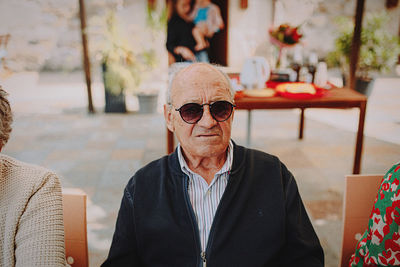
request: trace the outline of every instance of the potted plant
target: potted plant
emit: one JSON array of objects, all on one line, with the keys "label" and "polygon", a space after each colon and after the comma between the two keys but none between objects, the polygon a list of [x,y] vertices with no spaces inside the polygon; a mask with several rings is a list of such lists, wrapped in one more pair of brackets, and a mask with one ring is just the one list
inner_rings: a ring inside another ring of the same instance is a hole
[{"label": "potted plant", "polygon": [[140,47],[138,40],[131,40],[134,34],[126,32],[121,24],[118,20],[114,11],[110,11],[106,17],[105,29],[103,34],[104,40],[101,50],[101,61],[105,94],[105,112],[126,112],[125,98],[126,94],[133,94],[138,95],[142,93],[141,89],[141,85],[148,72],[153,69],[156,64],[156,56],[154,51],[151,47],[147,48]]},{"label": "potted plant", "polygon": [[[158,9],[157,10],[156,5],[149,3],[147,7],[147,19],[146,23],[147,25],[146,32],[150,49],[142,55],[149,67],[147,72],[142,74],[146,80],[155,81],[160,75],[160,70],[157,70],[157,74],[150,71],[155,69],[161,54],[156,50],[161,47],[163,52],[164,50],[165,37],[167,21],[167,12],[166,8]],[[154,113],[157,107],[159,87],[155,82],[144,82],[137,93],[139,105],[139,113]]]},{"label": "potted plant", "polygon": [[[379,73],[389,71],[395,64],[400,51],[400,45],[398,36],[389,34],[386,28],[389,18],[384,11],[381,13],[374,13],[366,14],[366,20],[363,26],[361,34],[361,43],[358,67],[356,74],[356,79],[355,90],[369,96],[372,90],[373,74],[375,72]],[[346,75],[349,71],[351,48],[354,26],[353,21],[346,17],[338,17],[336,21],[339,31],[338,37],[335,40],[335,49],[327,54],[327,62],[330,67],[340,67],[343,74],[344,85],[348,80]]]}]

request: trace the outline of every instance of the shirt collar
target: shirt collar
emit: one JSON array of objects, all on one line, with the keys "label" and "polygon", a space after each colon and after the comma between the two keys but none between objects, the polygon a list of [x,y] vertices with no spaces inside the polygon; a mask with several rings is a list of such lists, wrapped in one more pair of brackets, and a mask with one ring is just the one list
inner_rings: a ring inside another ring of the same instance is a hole
[{"label": "shirt collar", "polygon": [[[221,169],[216,173],[216,175],[220,175],[222,174],[230,171],[232,167],[233,159],[233,144],[231,140],[230,139],[227,151],[227,157],[225,162]],[[180,144],[181,143],[178,143],[177,150],[178,154],[178,158],[182,172],[186,173],[190,178],[190,174],[194,174],[194,173],[188,166],[183,156],[182,151]]]}]

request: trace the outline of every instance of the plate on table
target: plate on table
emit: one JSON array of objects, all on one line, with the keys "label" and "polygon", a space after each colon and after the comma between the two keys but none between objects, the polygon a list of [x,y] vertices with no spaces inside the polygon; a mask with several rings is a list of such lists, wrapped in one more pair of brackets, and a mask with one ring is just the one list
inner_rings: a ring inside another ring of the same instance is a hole
[{"label": "plate on table", "polygon": [[308,83],[296,82],[293,82],[289,83],[281,83],[277,85],[275,89],[280,96],[289,98],[298,99],[303,99],[318,98],[324,96],[327,92],[327,90],[317,87],[315,85]]},{"label": "plate on table", "polygon": [[246,96],[253,97],[272,97],[276,95],[276,91],[274,89],[270,89],[268,88],[266,89],[255,89],[243,90],[243,94]]},{"label": "plate on table", "polygon": [[272,97],[276,95],[278,93],[273,89],[268,88],[266,89],[250,89],[239,91],[236,92],[235,96],[235,100],[245,97],[259,98]]}]

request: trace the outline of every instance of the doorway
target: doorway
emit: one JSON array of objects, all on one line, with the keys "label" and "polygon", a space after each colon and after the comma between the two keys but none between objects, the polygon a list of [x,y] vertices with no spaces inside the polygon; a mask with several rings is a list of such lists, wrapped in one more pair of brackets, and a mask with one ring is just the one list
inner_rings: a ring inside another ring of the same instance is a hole
[{"label": "doorway", "polygon": [[225,25],[224,29],[220,31],[213,36],[210,41],[210,47],[208,50],[209,58],[211,63],[215,63],[223,66],[227,66],[228,46],[227,47],[228,33],[228,27],[229,29],[228,20],[228,0],[213,0],[212,2],[217,5],[220,9],[223,20]]}]

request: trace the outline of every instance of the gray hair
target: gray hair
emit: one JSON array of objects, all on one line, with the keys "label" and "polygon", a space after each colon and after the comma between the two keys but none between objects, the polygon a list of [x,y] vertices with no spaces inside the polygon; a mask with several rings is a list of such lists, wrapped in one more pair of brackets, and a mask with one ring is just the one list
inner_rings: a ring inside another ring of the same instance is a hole
[{"label": "gray hair", "polygon": [[[193,63],[189,62],[183,62],[179,63],[175,63],[169,67],[169,82],[168,87],[166,93],[166,104],[171,106],[172,102],[172,85],[178,73]],[[232,102],[234,101],[234,97],[235,93],[232,86],[231,81],[228,75],[223,71],[219,68],[221,66],[214,64],[209,64],[214,67],[223,75],[226,80],[229,87],[229,90]]]},{"label": "gray hair", "polygon": [[0,148],[4,147],[8,140],[11,132],[12,130],[11,126],[13,119],[10,104],[7,98],[8,94],[7,92],[3,90],[1,86],[0,87]]}]

